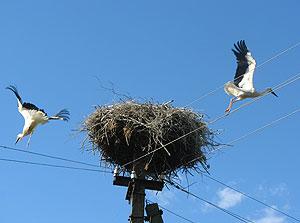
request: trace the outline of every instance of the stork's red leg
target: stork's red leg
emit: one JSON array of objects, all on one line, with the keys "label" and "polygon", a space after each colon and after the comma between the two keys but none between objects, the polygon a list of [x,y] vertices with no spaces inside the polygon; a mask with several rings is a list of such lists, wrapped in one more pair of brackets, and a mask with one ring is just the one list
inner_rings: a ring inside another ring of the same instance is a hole
[{"label": "stork's red leg", "polygon": [[30,142],[33,132],[31,132],[29,136],[29,138],[27,144],[27,149],[29,146]]},{"label": "stork's red leg", "polygon": [[233,97],[230,101],[230,102],[226,110],[225,109],[225,113],[229,113],[231,109],[234,102],[235,102],[234,98]]}]

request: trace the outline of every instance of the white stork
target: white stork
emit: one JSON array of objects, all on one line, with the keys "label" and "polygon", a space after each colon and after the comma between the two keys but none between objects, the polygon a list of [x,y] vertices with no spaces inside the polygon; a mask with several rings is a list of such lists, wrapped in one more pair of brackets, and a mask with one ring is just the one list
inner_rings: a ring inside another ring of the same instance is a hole
[{"label": "white stork", "polygon": [[237,61],[237,67],[235,75],[233,81],[230,81],[225,84],[224,87],[225,92],[229,95],[234,96],[230,101],[229,105],[225,111],[227,113],[229,113],[231,109],[233,104],[237,101],[242,100],[248,98],[253,98],[258,97],[264,95],[271,92],[274,96],[279,97],[273,92],[272,88],[267,88],[261,92],[256,91],[253,85],[253,76],[256,64],[255,60],[252,56],[246,45],[244,40],[242,40],[237,42],[232,50],[236,57]]},{"label": "white stork", "polygon": [[29,146],[29,143],[32,135],[36,127],[40,124],[44,124],[48,122],[50,120],[59,120],[68,121],[69,119],[69,111],[65,109],[64,109],[60,111],[55,115],[49,117],[45,111],[30,103],[23,102],[18,92],[16,87],[11,85],[5,89],[11,90],[14,93],[17,98],[18,106],[18,110],[24,118],[25,122],[22,133],[18,134],[17,137],[15,144],[25,136],[29,135],[27,146]]}]

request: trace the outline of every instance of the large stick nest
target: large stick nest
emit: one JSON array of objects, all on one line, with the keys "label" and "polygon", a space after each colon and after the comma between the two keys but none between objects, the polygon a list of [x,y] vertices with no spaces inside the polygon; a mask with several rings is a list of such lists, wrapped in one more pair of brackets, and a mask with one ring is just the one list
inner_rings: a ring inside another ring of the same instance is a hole
[{"label": "large stick nest", "polygon": [[[131,172],[134,164],[136,170],[141,173],[142,172],[148,177],[156,179],[162,174],[169,176],[175,176],[179,170],[189,172],[190,170],[207,171],[208,166],[206,162],[206,153],[208,149],[214,146],[213,135],[203,120],[203,115],[195,113],[188,109],[180,108],[174,108],[172,105],[147,103],[137,103],[132,101],[128,101],[108,106],[99,106],[84,122],[84,130],[86,130],[90,141],[93,145],[93,150],[99,151],[102,156],[102,160],[109,164],[122,166],[127,163],[129,165],[124,166],[126,172]],[[149,153],[152,153],[137,161],[132,163],[129,162]]]}]

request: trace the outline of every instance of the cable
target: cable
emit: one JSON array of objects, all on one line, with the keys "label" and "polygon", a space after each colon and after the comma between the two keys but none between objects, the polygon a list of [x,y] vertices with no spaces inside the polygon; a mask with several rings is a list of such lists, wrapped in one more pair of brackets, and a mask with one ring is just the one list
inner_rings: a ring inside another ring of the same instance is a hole
[{"label": "cable", "polygon": [[230,186],[222,182],[221,181],[214,178],[209,175],[203,173],[203,177],[204,176],[228,188],[229,188],[234,191],[240,194],[241,194],[246,197],[263,205],[271,209],[284,215],[289,218],[294,220],[298,222],[300,222],[300,220],[280,210],[268,204],[253,197],[245,193]]},{"label": "cable", "polygon": [[[177,217],[182,219],[188,222],[192,223],[196,223],[196,222],[189,219],[170,210],[166,208],[161,205],[158,204],[159,207],[164,210],[174,215],[174,216],[178,216]],[[154,203],[154,202],[148,199],[146,199],[148,202],[153,203]]]},{"label": "cable", "polygon": [[[209,175],[203,173],[204,176],[220,184],[237,192],[252,200],[253,200],[267,207],[284,215],[289,218],[294,220],[298,222],[300,222],[300,220],[274,207],[251,196],[226,184],[214,178]],[[298,109],[294,111],[275,120],[274,120],[267,124],[248,133],[242,136],[227,143],[227,145],[229,145],[233,143],[241,140],[264,129],[273,125],[278,122],[291,116],[299,112],[300,112],[300,109]],[[218,150],[224,147],[224,145],[217,149]]]},{"label": "cable", "polygon": [[177,189],[187,194],[192,196],[197,199],[202,201],[212,206],[237,219],[242,222],[249,223],[254,223],[253,221],[243,217],[240,215],[234,213],[219,206],[218,205],[211,202],[189,191],[188,191],[180,186],[179,184],[170,181],[164,180],[167,182],[171,185],[175,187]]},{"label": "cable", "polygon": [[[291,215],[280,210],[270,205],[251,196],[226,184],[216,179],[211,176],[204,173],[202,173],[202,175],[218,183],[235,191],[243,195],[248,198],[257,202],[267,207],[284,215],[289,218],[294,220],[298,222],[300,222],[300,220],[295,217],[291,216]],[[229,142],[215,150],[215,151],[220,149],[235,142],[239,141],[266,128],[271,126],[278,122],[287,118],[299,112],[300,112],[300,109],[297,109],[285,115],[280,117],[277,119],[272,121],[267,124],[252,131],[240,137]],[[199,158],[197,158],[185,163],[188,164],[197,160]]]},{"label": "cable", "polygon": [[[174,215],[174,216],[178,216],[177,217],[182,219],[188,222],[193,223],[197,223],[187,218],[172,211],[166,208],[161,205],[158,204],[159,207],[164,210]],[[146,199],[148,202],[153,203],[154,203],[154,202],[148,199]]]},{"label": "cable", "polygon": [[43,166],[56,168],[71,169],[76,170],[80,170],[94,172],[108,173],[112,173],[111,171],[107,171],[95,169],[84,168],[68,166],[60,165],[51,164],[43,163],[34,162],[28,161],[18,160],[12,159],[0,158],[0,161],[9,162],[19,163],[33,165]]},{"label": "cable", "polygon": [[[300,41],[295,44],[291,46],[286,49],[283,50],[276,54],[272,57],[266,60],[262,63],[257,66],[253,69],[249,71],[252,71],[255,69],[258,69],[264,65],[275,59],[289,51],[299,46],[300,45]],[[210,91],[198,98],[189,103],[185,106],[183,107],[187,107],[207,97],[208,96],[215,94],[218,90],[222,89],[224,85],[223,84],[221,85],[215,89]],[[240,76],[236,78],[231,81],[234,81],[239,78],[240,78]],[[246,74],[242,75],[243,76]]]},{"label": "cable", "polygon": [[[290,218],[296,221],[300,222],[298,219],[265,203],[257,199],[226,184],[208,175],[204,174],[202,174],[206,177],[218,183],[235,191],[261,204]],[[228,145],[241,140],[268,127],[269,127],[280,121],[293,115],[298,112],[300,112],[300,108],[290,113],[275,120],[274,120],[267,124],[238,138],[233,140],[228,143],[225,144]],[[69,162],[91,166],[98,167],[99,169],[99,166],[94,164],[85,163],[80,161],[76,161],[59,157],[33,152],[27,150],[23,150],[5,146],[0,145],[1,148],[27,153],[45,157],[50,158],[61,160]],[[161,206],[161,208],[189,222],[194,222],[190,220],[178,215],[167,209]],[[223,145],[216,150],[218,150],[226,146]]]},{"label": "cable", "polygon": [[[217,151],[225,147],[229,147],[227,146],[230,145],[245,138],[258,132],[263,130],[264,129],[273,125],[280,121],[285,119],[299,112],[300,112],[300,109],[296,109],[295,111],[289,113],[289,114],[282,116],[279,118],[270,122],[267,124],[254,130],[249,132],[242,136],[228,142],[223,145],[222,145],[216,149],[211,152],[213,152]],[[185,163],[186,165],[190,163],[194,162],[200,158],[196,158],[189,161],[190,162]]]},{"label": "cable", "polygon": [[39,156],[53,159],[60,160],[73,163],[89,166],[93,167],[102,168],[99,165],[87,163],[85,162],[73,160],[56,156],[44,154],[30,151],[21,149],[14,148],[2,145],[0,145],[0,149],[1,148],[14,151],[25,153],[27,153]]},{"label": "cable", "polygon": [[[259,203],[292,219],[298,222],[300,222],[300,220],[274,207],[251,196],[224,183],[219,180],[216,179],[209,175],[203,173],[204,176],[220,184],[245,196],[246,197]],[[242,136],[227,143],[225,145],[229,145],[236,142],[241,140],[264,129],[273,125],[278,122],[291,116],[299,112],[300,112],[300,109],[296,109],[296,110],[285,115],[277,119],[272,121],[267,124],[252,131]],[[53,157],[48,155],[37,153],[32,152],[25,150],[17,149],[9,147],[4,146],[0,146],[0,147],[13,150],[32,154],[37,155],[53,158]],[[188,222],[194,223],[196,223],[186,218],[175,213],[160,205],[159,205],[161,208],[182,219]],[[58,157],[54,157],[56,159],[67,161],[70,161],[76,163],[93,166],[98,167],[97,165],[85,163],[77,161],[67,159]],[[223,145],[216,150],[218,150],[226,146],[224,145]],[[148,199],[149,201],[153,203],[153,202]]]},{"label": "cable", "polygon": [[[125,163],[122,167],[123,168],[129,165],[146,157],[151,154],[152,154],[181,139],[197,131],[198,131],[204,127],[206,127],[206,125],[202,126],[201,126],[175,139],[156,149],[129,162]],[[213,124],[218,121],[226,117],[231,114],[235,113],[236,112],[242,108],[247,106],[253,103],[270,94],[272,92],[270,92],[258,97],[257,97],[253,99],[249,102],[243,104],[237,108],[232,110],[229,114],[224,114],[219,116],[211,121],[207,122],[207,126],[209,124]],[[272,89],[274,90],[278,90],[300,79],[300,73],[297,74],[293,76],[281,83],[277,85]]]},{"label": "cable", "polygon": [[193,221],[188,219],[187,218],[180,215],[164,207],[160,205],[159,206],[160,208],[174,215],[174,216],[178,216],[177,217],[182,219],[188,222],[193,223],[197,223]]},{"label": "cable", "polygon": [[[230,186],[206,174],[202,174],[206,177],[218,183],[235,191],[267,207],[284,215],[298,222],[300,222],[298,219],[292,216],[261,201],[249,195]],[[264,129],[273,125],[278,122],[291,116],[298,112],[300,112],[300,108],[290,113],[275,120],[274,120],[267,124],[238,138],[233,140],[225,144],[227,145],[231,144],[247,137]],[[87,165],[98,167],[97,165],[85,163],[78,161],[71,160],[63,158],[50,156],[48,155],[32,152],[25,150],[17,149],[9,147],[4,146],[0,146],[0,147],[13,150],[32,154],[62,160],[66,161],[71,162]],[[175,213],[160,205],[159,205],[161,208],[180,218],[189,222],[194,223],[196,223],[186,218]],[[225,146],[224,145],[218,148],[219,149],[220,149]],[[148,200],[151,202],[149,199]]]},{"label": "cable", "polygon": [[264,130],[264,129],[273,125],[278,122],[287,118],[299,112],[300,112],[300,108],[299,108],[281,117],[266,124],[265,125],[258,128],[243,135],[242,136],[235,139],[229,142],[224,145],[221,145],[220,147],[212,151],[214,152],[234,143],[239,141],[249,136],[259,132],[260,131]]},{"label": "cable", "polygon": [[[290,218],[298,222],[300,222],[300,220],[276,208],[251,196],[226,184],[214,178],[209,175],[203,173],[204,176],[218,183],[235,191],[243,195],[248,198],[253,200],[261,204]],[[297,109],[293,111],[275,120],[274,120],[267,124],[248,133],[238,138],[233,140],[228,143],[225,144],[228,145],[229,145],[233,143],[234,142],[240,141],[240,140],[245,138],[262,130],[273,125],[278,122],[291,116],[299,112],[300,112],[300,109]],[[199,158],[192,160],[185,164],[196,161]],[[226,146],[224,145],[221,146],[221,147],[216,150],[218,150]]]}]

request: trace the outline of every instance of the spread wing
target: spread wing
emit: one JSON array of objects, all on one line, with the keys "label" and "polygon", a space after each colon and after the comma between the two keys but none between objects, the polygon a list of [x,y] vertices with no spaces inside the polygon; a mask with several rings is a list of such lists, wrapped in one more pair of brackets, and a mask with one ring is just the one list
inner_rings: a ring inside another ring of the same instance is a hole
[{"label": "spread wing", "polygon": [[18,108],[22,107],[23,102],[20,96],[16,87],[12,85],[11,85],[8,87],[5,88],[13,92],[15,95],[17,99],[18,103]]},{"label": "spread wing", "polygon": [[234,49],[232,49],[233,52],[236,57],[237,62],[237,66],[236,71],[234,78],[234,84],[238,87],[242,88],[246,90],[249,90],[253,88],[253,77],[255,66],[255,61],[247,47],[244,40],[241,40],[234,44]]}]

